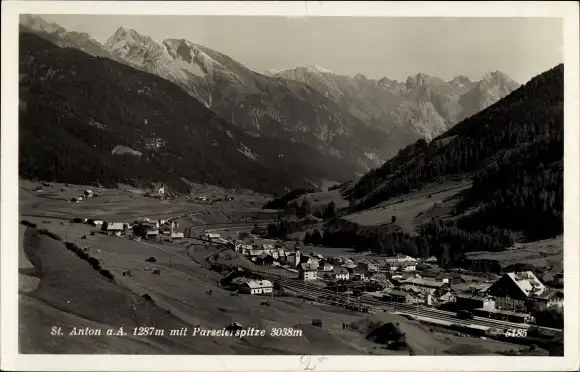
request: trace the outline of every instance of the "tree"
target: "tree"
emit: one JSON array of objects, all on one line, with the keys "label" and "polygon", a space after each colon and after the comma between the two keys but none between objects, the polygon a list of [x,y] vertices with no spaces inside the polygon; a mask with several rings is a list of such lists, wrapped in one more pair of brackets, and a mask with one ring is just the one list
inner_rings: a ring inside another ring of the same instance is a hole
[{"label": "tree", "polygon": [[309,245],[311,242],[311,236],[310,232],[307,231],[304,237],[303,241],[305,245]]},{"label": "tree", "polygon": [[396,221],[396,216],[393,215],[391,218],[391,223],[393,223],[393,225]]},{"label": "tree", "polygon": [[311,239],[310,241],[312,245],[317,245],[322,243],[322,236],[319,230],[317,229],[315,229],[311,235]]},{"label": "tree", "polygon": [[336,211],[336,206],[334,202],[335,201],[331,201],[326,207],[322,218],[329,219],[336,217],[337,212]]},{"label": "tree", "polygon": [[299,213],[298,217],[301,218],[305,217],[310,214],[312,213],[312,204],[309,198],[305,197],[304,197],[301,205],[299,211]]}]

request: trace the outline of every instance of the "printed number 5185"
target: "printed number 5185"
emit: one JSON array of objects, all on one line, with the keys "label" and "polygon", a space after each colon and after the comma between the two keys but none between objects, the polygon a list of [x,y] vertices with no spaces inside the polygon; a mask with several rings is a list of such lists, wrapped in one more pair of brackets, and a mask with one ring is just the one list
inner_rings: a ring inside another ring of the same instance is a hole
[{"label": "printed number 5185", "polygon": [[508,329],[505,334],[506,337],[527,337],[527,331],[524,329]]}]

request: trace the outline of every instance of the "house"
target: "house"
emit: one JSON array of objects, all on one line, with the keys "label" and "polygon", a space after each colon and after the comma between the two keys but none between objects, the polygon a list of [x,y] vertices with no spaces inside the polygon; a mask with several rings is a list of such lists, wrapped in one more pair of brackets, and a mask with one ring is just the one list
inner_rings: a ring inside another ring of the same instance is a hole
[{"label": "house", "polygon": [[362,267],[360,266],[356,266],[353,268],[347,268],[349,275],[350,279],[357,280],[363,280],[368,279],[367,274],[368,276],[368,272]]},{"label": "house", "polygon": [[308,263],[301,263],[298,267],[299,274],[298,278],[305,281],[312,280],[316,280],[317,278],[317,265],[313,265]]},{"label": "house", "polygon": [[93,191],[91,190],[85,190],[84,192],[84,196],[88,198],[94,197],[93,196]]},{"label": "house", "polygon": [[555,308],[562,309],[564,304],[564,295],[563,291],[556,289],[547,287],[543,292],[531,296],[530,301],[536,304],[538,308],[542,309],[546,309]]},{"label": "house", "polygon": [[272,266],[274,262],[274,258],[269,253],[263,252],[256,258],[256,264],[262,265],[265,266]]},{"label": "house", "polygon": [[125,227],[123,223],[121,222],[104,222],[102,225],[101,230],[106,232],[107,234],[114,235],[115,233],[124,231]]},{"label": "house", "polygon": [[181,240],[184,238],[184,233],[182,232],[172,232],[170,236],[172,241]]},{"label": "house", "polygon": [[376,263],[369,260],[362,260],[358,262],[360,263],[358,264],[365,268],[366,271],[377,271],[379,267],[380,266]]},{"label": "house", "polygon": [[267,250],[269,251],[274,250],[274,245],[272,244],[262,244],[262,248],[265,252]]},{"label": "house", "polygon": [[250,279],[243,277],[238,277],[234,279],[233,278],[232,283],[235,289],[237,289],[240,293],[251,294],[251,295],[272,293],[273,289],[273,284],[268,280],[256,280]]},{"label": "house", "polygon": [[215,241],[219,239],[220,239],[221,236],[218,233],[206,232],[204,237],[208,240]]},{"label": "house", "polygon": [[411,294],[404,291],[391,289],[386,289],[388,290],[383,291],[383,300],[385,301],[398,303],[403,304],[410,304],[415,302],[413,297]]},{"label": "house", "polygon": [[399,265],[399,269],[404,272],[412,272],[417,270],[415,262],[403,262]]},{"label": "house", "polygon": [[343,267],[338,267],[334,269],[331,274],[336,280],[349,280],[350,276],[350,274],[347,268]]},{"label": "house", "polygon": [[456,295],[456,304],[458,308],[472,310],[472,309],[487,308],[495,308],[495,302],[494,298],[488,295],[462,293]]},{"label": "house", "polygon": [[413,276],[401,281],[401,287],[405,289],[412,289],[433,294],[437,291],[446,288],[448,288],[448,284],[439,281],[435,281],[419,278]]},{"label": "house", "polygon": [[424,260],[425,263],[430,264],[436,264],[438,262],[436,257],[434,256],[432,256]]},{"label": "house", "polygon": [[147,231],[145,237],[148,240],[155,240],[159,239],[159,230],[155,229],[151,229]]},{"label": "house", "polygon": [[465,281],[461,275],[456,273],[446,273],[438,276],[437,275],[437,279],[439,279],[443,282],[452,285],[457,285],[465,283]]},{"label": "house", "polygon": [[456,301],[456,298],[451,291],[445,291],[436,299],[441,303],[452,302]]},{"label": "house", "polygon": [[165,189],[163,185],[157,190],[157,193],[160,195],[164,195],[165,193]]},{"label": "house", "polygon": [[531,271],[524,272],[514,272],[506,273],[501,277],[488,289],[487,293],[495,298],[496,302],[496,307],[501,310],[516,311],[514,310],[527,311],[531,304],[537,301],[533,300],[540,297],[547,289]]},{"label": "house", "polygon": [[399,265],[403,263],[412,263],[416,264],[417,260],[416,259],[409,256],[399,254],[399,255],[393,257],[389,257],[385,259],[384,260],[385,266],[395,265]]},{"label": "house", "polygon": [[300,263],[304,263],[318,267],[319,263],[319,262],[318,258],[306,255],[300,255]]},{"label": "house", "polygon": [[249,255],[249,253],[252,249],[252,246],[248,244],[240,244],[240,252],[244,255]]},{"label": "house", "polygon": [[83,198],[81,197],[74,197],[70,200],[73,202],[79,203],[79,202],[83,200]]},{"label": "house", "polygon": [[104,222],[105,221],[99,220],[92,220],[91,222],[90,220],[90,225],[97,227],[102,226]]},{"label": "house", "polygon": [[335,267],[328,262],[324,260],[320,260],[319,263],[318,270],[324,272],[329,272],[333,270],[334,268]]},{"label": "house", "polygon": [[240,286],[240,292],[253,295],[260,294],[265,294],[273,292],[273,283],[268,280],[250,280]]}]

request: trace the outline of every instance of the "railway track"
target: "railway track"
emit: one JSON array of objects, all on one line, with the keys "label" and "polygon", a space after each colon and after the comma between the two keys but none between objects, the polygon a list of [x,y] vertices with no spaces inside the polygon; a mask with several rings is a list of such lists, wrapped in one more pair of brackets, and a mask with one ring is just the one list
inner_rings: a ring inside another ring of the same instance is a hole
[{"label": "railway track", "polygon": [[[281,286],[293,291],[303,297],[319,302],[342,307],[350,306],[360,307],[364,306],[368,307],[371,312],[392,311],[400,314],[412,316],[429,318],[444,321],[463,326],[474,325],[504,329],[509,328],[522,329],[527,330],[534,326],[530,324],[516,323],[494,319],[479,317],[474,317],[471,319],[460,319],[456,317],[455,313],[443,310],[417,305],[412,305],[388,302],[375,298],[371,295],[364,295],[357,297],[314,286],[302,281],[291,279],[278,275],[256,270],[252,268],[238,265],[266,279],[277,281]],[[562,330],[549,329],[556,332],[562,332]],[[220,245],[227,246],[226,244],[218,244]],[[203,241],[203,239],[196,239]]]}]

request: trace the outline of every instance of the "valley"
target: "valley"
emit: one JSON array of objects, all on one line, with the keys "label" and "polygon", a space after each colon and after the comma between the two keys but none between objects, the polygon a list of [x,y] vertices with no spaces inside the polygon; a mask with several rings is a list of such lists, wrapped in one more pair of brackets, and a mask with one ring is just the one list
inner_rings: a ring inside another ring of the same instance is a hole
[{"label": "valley", "polygon": [[[19,211],[19,312],[20,352],[26,354],[77,354],[390,355],[562,355],[564,327],[564,67],[561,63],[520,84],[494,67],[476,78],[459,75],[445,79],[420,72],[402,80],[338,74],[316,64],[257,72],[222,52],[179,36],[158,38],[121,25],[99,41],[90,34],[67,29],[35,15],[21,15],[19,27]],[[81,341],[65,333],[72,329],[126,329],[117,336],[95,333]]]}]

